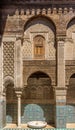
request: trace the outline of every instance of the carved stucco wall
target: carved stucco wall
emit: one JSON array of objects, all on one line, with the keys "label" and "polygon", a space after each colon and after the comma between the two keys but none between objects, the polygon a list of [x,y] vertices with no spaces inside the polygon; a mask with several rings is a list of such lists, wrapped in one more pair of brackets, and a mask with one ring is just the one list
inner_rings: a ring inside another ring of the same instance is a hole
[{"label": "carved stucco wall", "polygon": [[38,77],[32,77],[34,78],[29,78],[28,80],[28,84],[26,88],[24,89],[22,98],[24,103],[25,102],[27,101],[25,100],[30,100],[30,99],[35,101],[33,102],[39,102],[39,103],[44,101],[45,98],[47,104],[48,100],[50,101],[55,98],[54,97],[53,86],[52,88],[51,83],[50,78],[46,77],[42,77],[36,78]]},{"label": "carved stucco wall", "polygon": [[74,45],[73,41],[71,41],[67,40],[65,43],[65,60],[73,60],[73,51]]},{"label": "carved stucco wall", "polygon": [[73,19],[68,25],[66,32],[66,37],[67,39],[65,43],[65,60],[75,60],[75,19]]},{"label": "carved stucco wall", "polygon": [[32,59],[32,44],[29,38],[25,39],[24,38],[23,45],[23,54],[22,52],[23,56],[23,59]]},{"label": "carved stucco wall", "polygon": [[[22,57],[24,61],[24,59],[26,60],[33,59],[33,38],[37,35],[43,35],[41,36],[45,37],[46,41],[45,46],[45,59],[50,60],[55,60],[56,51],[55,46],[55,34],[54,29],[52,23],[51,23],[47,21],[43,21],[42,18],[36,20],[29,22],[31,23],[27,25],[24,34],[24,39],[22,49],[23,51],[22,55],[23,53]],[[14,66],[14,43],[10,41],[8,42],[3,42],[3,65],[4,77],[8,76],[8,75],[13,77],[14,75],[14,68],[13,70]],[[68,25],[66,32],[67,34],[65,44],[65,60],[75,60],[75,20],[72,21],[74,22],[69,23],[69,27]],[[67,75],[71,72],[68,72],[72,70],[67,69],[67,70]],[[67,79],[66,82],[70,80],[68,79]],[[12,52],[13,50],[13,54]]]},{"label": "carved stucco wall", "polygon": [[44,73],[48,75],[49,75],[50,79],[51,77],[52,84],[53,86],[56,85],[56,62],[54,61],[55,62],[51,61],[46,61],[42,60],[44,61],[38,60],[34,61],[36,60],[31,60],[29,61],[24,61],[23,64],[23,85],[27,85],[27,81],[30,75],[34,73],[39,71]]},{"label": "carved stucco wall", "polygon": [[69,84],[67,96],[67,100],[71,103],[71,102],[74,103],[75,103],[75,77],[71,77],[69,81]]},{"label": "carved stucco wall", "polygon": [[34,48],[33,44],[34,44],[33,40],[35,36],[40,35],[44,37],[45,39],[45,59],[50,60],[55,60],[55,53],[56,51],[54,45],[55,47],[55,34],[54,32],[52,23],[51,23],[47,21],[43,21],[42,17],[41,19],[40,17],[39,19],[31,21],[26,28],[26,29],[24,33],[23,50],[23,59],[33,59],[34,55]]},{"label": "carved stucco wall", "polygon": [[14,77],[14,42],[8,41],[10,42],[3,42],[3,77],[6,78],[4,77],[8,76]]}]

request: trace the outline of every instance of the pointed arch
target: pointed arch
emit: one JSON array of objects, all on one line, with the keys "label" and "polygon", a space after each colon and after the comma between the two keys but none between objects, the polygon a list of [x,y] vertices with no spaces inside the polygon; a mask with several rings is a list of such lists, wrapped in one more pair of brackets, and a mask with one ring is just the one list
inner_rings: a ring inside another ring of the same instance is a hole
[{"label": "pointed arch", "polygon": [[10,84],[13,84],[14,86],[14,81],[13,77],[9,76],[6,76],[4,79],[4,87],[6,87]]},{"label": "pointed arch", "polygon": [[50,79],[51,81],[51,77],[49,76],[50,75],[45,72],[41,71],[36,71],[32,72],[29,76],[28,75],[27,82],[30,77],[34,77],[39,78],[39,76],[42,77],[46,77]]},{"label": "pointed arch", "polygon": [[[43,22],[43,24],[45,24],[44,20],[45,22],[46,20],[46,26],[51,27],[51,28],[54,32],[55,34],[56,30],[56,26],[54,22],[51,18],[50,18],[46,16],[40,15],[38,16],[34,16],[27,20],[24,26],[24,31],[32,25],[37,23],[35,22],[38,21],[40,18],[40,21],[41,19],[40,24],[42,20]],[[49,26],[50,23],[52,26]]]},{"label": "pointed arch", "polygon": [[73,17],[68,21],[67,25],[67,29],[73,25],[75,24],[75,16]]}]

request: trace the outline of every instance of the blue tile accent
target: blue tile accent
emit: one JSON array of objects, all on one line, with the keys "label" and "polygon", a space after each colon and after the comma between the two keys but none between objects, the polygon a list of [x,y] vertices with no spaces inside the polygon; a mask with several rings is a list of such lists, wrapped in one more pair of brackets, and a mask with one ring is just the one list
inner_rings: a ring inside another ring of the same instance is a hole
[{"label": "blue tile accent", "polygon": [[9,103],[8,105],[7,103],[6,110],[6,122],[9,123],[17,123],[17,104],[13,103]]},{"label": "blue tile accent", "polygon": [[59,116],[65,116],[66,114],[66,106],[56,106],[56,115]]},{"label": "blue tile accent", "polygon": [[56,118],[55,116],[56,120],[56,128],[66,128],[66,117],[67,119],[66,112],[66,106],[56,106]]},{"label": "blue tile accent", "polygon": [[[42,104],[22,104],[21,120],[22,123],[26,123],[30,121],[40,120],[47,121],[47,123],[54,123],[54,106],[49,104],[44,104],[46,105]],[[7,104],[6,114],[7,112],[6,118],[6,122],[9,123],[17,123],[17,104],[13,103],[11,103]]]},{"label": "blue tile accent", "polygon": [[0,128],[3,128],[6,124],[6,104],[5,100],[0,100]]},{"label": "blue tile accent", "polygon": [[28,121],[32,121],[35,120],[33,121],[38,120],[47,121],[47,123],[54,123],[54,106],[49,104],[22,104],[22,115],[21,122],[23,123],[27,123]]},{"label": "blue tile accent", "polygon": [[[55,114],[54,110],[54,106],[49,104],[22,104],[22,113],[21,122],[23,123],[27,123],[29,121],[36,120],[40,120],[47,121],[47,123],[55,123],[54,118],[56,119],[56,127],[58,128],[62,128],[60,127],[64,128],[66,127],[66,123],[75,123],[75,105],[70,104],[66,106],[57,106],[55,107],[56,115]],[[6,103],[4,101],[0,100],[0,128],[4,127],[6,125],[6,121],[8,123],[17,123],[17,103],[15,104],[16,103],[10,104],[12,103],[8,104],[7,105],[7,117],[5,114],[6,108]],[[4,117],[6,116],[6,118]]]},{"label": "blue tile accent", "polygon": [[67,123],[75,123],[75,105],[71,104],[67,105]]}]

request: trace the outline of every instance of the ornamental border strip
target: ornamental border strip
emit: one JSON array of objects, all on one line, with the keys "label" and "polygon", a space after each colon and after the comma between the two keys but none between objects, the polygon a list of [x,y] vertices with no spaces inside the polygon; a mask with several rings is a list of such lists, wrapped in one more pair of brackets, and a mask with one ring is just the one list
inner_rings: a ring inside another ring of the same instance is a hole
[{"label": "ornamental border strip", "polygon": [[0,129],[1,130],[75,130],[75,128],[44,128],[38,129],[34,128],[36,129],[32,128],[4,128]]}]

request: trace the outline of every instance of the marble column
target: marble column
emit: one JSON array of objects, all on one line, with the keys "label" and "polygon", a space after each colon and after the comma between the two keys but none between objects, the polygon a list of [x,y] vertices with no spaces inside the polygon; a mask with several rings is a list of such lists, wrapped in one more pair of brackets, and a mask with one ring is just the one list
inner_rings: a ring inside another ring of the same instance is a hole
[{"label": "marble column", "polygon": [[22,126],[21,125],[21,95],[16,96],[18,97],[18,127]]},{"label": "marble column", "polygon": [[21,96],[22,92],[16,92],[18,101],[17,104],[18,102],[18,108],[17,113],[18,111],[17,115],[18,113],[18,117],[17,124],[20,129],[21,127]]}]

